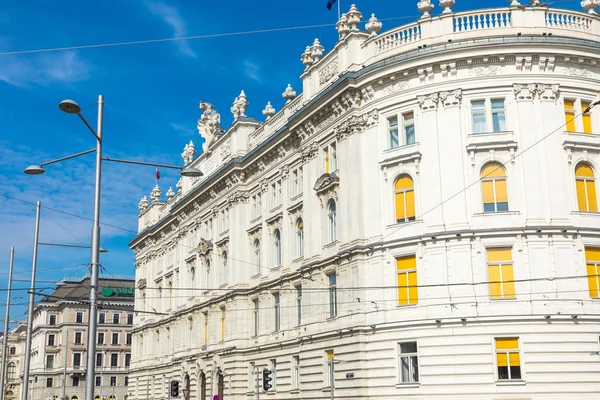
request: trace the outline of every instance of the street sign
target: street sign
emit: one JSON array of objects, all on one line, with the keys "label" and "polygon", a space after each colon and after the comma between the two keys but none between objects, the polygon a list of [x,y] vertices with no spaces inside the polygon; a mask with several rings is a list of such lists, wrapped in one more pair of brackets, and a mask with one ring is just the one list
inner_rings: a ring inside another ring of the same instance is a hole
[{"label": "street sign", "polygon": [[354,373],[352,372],[348,373],[346,373],[346,378],[354,378]]},{"label": "street sign", "polygon": [[217,395],[214,395],[213,398],[213,400],[218,400],[221,398]]},{"label": "street sign", "polygon": [[188,389],[184,389],[182,390],[184,397],[185,400],[189,400],[190,392],[190,390]]}]

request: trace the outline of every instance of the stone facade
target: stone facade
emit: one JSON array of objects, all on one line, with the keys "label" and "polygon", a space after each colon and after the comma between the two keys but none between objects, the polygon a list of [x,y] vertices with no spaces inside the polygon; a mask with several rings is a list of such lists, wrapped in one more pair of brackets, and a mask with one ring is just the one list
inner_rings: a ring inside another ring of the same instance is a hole
[{"label": "stone facade", "polygon": [[[87,356],[89,301],[89,278],[63,280],[52,294],[34,306],[30,379],[30,398],[37,400],[54,400],[66,397],[71,400],[85,399],[85,381],[87,366]],[[132,355],[131,348],[132,336],[131,331],[133,324],[134,280],[99,278],[97,342],[95,363],[96,373],[96,399],[125,400],[130,397],[129,370]]]},{"label": "stone facade", "polygon": [[[20,399],[21,384],[23,376],[24,362],[25,346],[27,322],[19,322],[16,328],[9,332],[7,339],[7,358],[5,378],[3,391],[4,395],[3,398],[7,400],[16,400]],[[4,340],[4,336],[0,336],[0,343]],[[2,349],[0,345],[0,356]]]},{"label": "stone facade", "polygon": [[132,399],[167,399],[169,380],[179,380],[193,399],[255,399],[257,370],[274,370],[274,389],[259,397],[282,399],[329,398],[331,390],[344,399],[471,399],[510,398],[537,399],[597,399],[600,376],[599,350],[600,312],[598,281],[600,230],[595,177],[600,167],[600,115],[593,106],[600,88],[600,19],[594,15],[548,8],[542,4],[524,8],[515,0],[510,8],[452,13],[453,2],[443,1],[443,14],[433,16],[432,2],[421,1],[419,22],[377,33],[381,27],[374,15],[367,32],[358,29],[356,7],[339,21],[340,42],[328,53],[308,47],[302,55],[303,92],[298,97],[290,86],[284,93],[285,105],[263,123],[239,113],[231,128],[221,129],[218,111],[202,102],[201,134],[209,139],[202,154],[188,164],[205,172],[204,178],[181,178],[176,195],[140,206],[139,234],[129,243],[136,255],[136,309],[169,314],[140,316],[133,330]]}]

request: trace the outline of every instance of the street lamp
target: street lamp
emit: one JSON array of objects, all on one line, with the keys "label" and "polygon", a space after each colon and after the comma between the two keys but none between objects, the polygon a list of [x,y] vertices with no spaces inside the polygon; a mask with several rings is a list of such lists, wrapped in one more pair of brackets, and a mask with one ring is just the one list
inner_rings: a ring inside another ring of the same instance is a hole
[{"label": "street lamp", "polygon": [[[93,400],[95,377],[94,359],[96,351],[97,313],[97,296],[100,246],[100,203],[101,181],[101,168],[103,160],[124,163],[155,166],[180,170],[180,175],[187,177],[199,177],[203,175],[199,169],[183,166],[179,166],[106,158],[102,157],[103,141],[103,120],[104,100],[103,96],[99,94],[98,103],[97,129],[95,130],[87,121],[81,113],[81,107],[74,101],[69,99],[59,102],[59,108],[66,113],[78,115],[96,139],[96,148],[91,150],[36,165],[28,166],[24,172],[30,175],[37,175],[45,173],[44,166],[93,152],[96,153],[95,187],[94,196],[94,212],[92,234],[90,272],[90,302],[88,328],[88,345],[85,400]],[[27,391],[23,390],[22,400],[27,400]]]}]

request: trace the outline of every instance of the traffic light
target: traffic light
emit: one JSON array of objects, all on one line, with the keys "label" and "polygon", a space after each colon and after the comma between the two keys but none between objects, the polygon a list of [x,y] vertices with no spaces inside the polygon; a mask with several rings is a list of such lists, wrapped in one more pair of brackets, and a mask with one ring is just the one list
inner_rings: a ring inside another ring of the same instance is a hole
[{"label": "traffic light", "polygon": [[175,380],[172,380],[170,383],[170,397],[178,397],[179,393],[179,381]]},{"label": "traffic light", "polygon": [[264,391],[267,391],[272,388],[272,384],[271,383],[273,379],[271,378],[272,372],[273,371],[266,369],[263,370],[262,379],[262,386]]}]

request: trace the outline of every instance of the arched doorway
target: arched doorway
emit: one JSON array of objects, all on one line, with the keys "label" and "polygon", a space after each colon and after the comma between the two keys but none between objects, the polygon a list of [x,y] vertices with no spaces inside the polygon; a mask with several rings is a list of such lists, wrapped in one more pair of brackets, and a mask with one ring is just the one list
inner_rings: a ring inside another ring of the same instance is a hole
[{"label": "arched doorway", "polygon": [[218,381],[217,383],[218,387],[218,391],[219,399],[222,400],[224,397],[224,375],[221,370],[218,370]]},{"label": "arched doorway", "polygon": [[205,400],[206,398],[206,388],[207,384],[206,380],[206,376],[204,372],[202,372],[200,376],[200,390],[199,397],[198,395],[199,400]]}]

